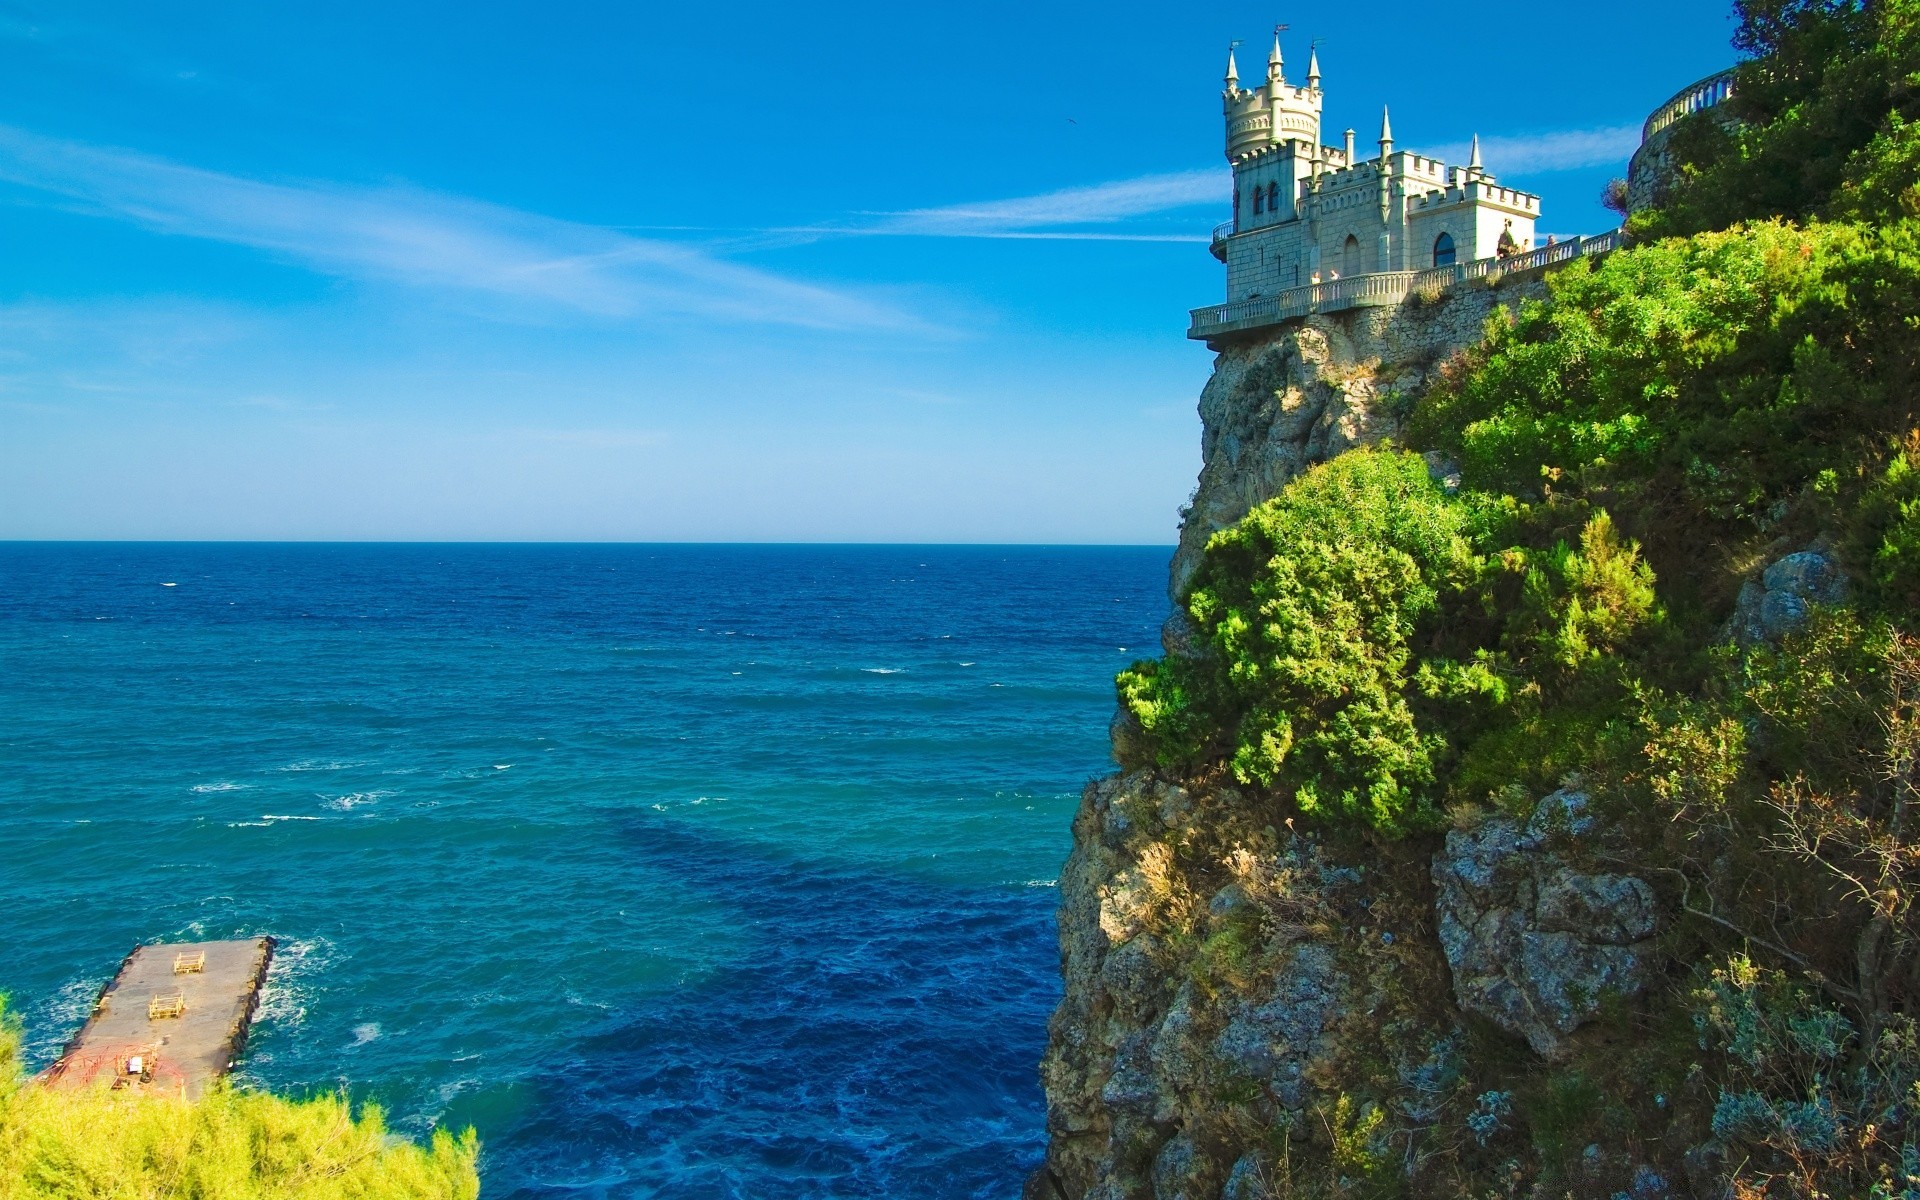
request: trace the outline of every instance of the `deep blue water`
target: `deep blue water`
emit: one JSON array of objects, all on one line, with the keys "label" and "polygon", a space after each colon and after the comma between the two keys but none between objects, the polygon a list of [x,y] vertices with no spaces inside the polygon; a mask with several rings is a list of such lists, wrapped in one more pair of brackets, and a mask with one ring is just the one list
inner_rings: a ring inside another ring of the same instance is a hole
[{"label": "deep blue water", "polygon": [[273,933],[282,945],[243,1074],[277,1090],[348,1088],[416,1135],[435,1122],[480,1129],[487,1196],[1012,1197],[1045,1143],[1036,1066],[1058,990],[1053,889],[1079,787],[1104,767],[1113,671],[1152,647],[1164,610],[1165,548],[92,545],[0,544],[0,986],[26,1018],[34,1066],[49,1061],[127,949],[141,941]]}]

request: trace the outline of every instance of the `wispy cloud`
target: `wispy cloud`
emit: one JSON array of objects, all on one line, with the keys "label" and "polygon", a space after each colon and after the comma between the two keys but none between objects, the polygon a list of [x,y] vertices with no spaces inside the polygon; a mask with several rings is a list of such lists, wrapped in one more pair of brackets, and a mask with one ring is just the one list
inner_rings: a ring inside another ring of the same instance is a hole
[{"label": "wispy cloud", "polygon": [[[1623,167],[1639,143],[1641,127],[1637,124],[1598,128],[1557,131],[1528,136],[1494,136],[1481,138],[1483,157],[1488,169],[1498,174],[1525,174],[1589,168],[1616,164]],[[1466,163],[1470,145],[1459,143],[1436,148],[1433,153],[1447,162]]]},{"label": "wispy cloud", "polygon": [[545,305],[618,320],[666,313],[829,329],[910,327],[919,323],[912,316],[847,291],[822,287],[720,259],[693,246],[629,235],[407,186],[370,187],[321,182],[275,183],[209,171],[130,151],[85,145],[0,126],[0,178],[82,211],[133,222],[160,232],[249,246],[324,274]]},{"label": "wispy cloud", "polygon": [[884,215],[861,232],[946,237],[1032,237],[1194,241],[1196,236],[1135,233],[1085,228],[1120,223],[1137,218],[1207,205],[1218,206],[1231,186],[1227,173],[1220,169],[1198,169],[1058,190],[1031,196],[945,206]]}]

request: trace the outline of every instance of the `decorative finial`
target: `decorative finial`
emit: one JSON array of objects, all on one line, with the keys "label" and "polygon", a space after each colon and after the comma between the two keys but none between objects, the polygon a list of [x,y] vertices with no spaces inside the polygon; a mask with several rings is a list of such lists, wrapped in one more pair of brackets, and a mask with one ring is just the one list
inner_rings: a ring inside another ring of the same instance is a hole
[{"label": "decorative finial", "polygon": [[1280,40],[1280,33],[1289,27],[1283,24],[1275,26],[1273,48],[1268,59],[1268,81],[1284,81],[1284,63]]},{"label": "decorative finial", "polygon": [[1482,169],[1482,160],[1480,144],[1477,132],[1472,137],[1469,169],[1478,172]]},{"label": "decorative finial", "polygon": [[1317,49],[1318,41],[1316,40],[1310,48],[1310,56],[1307,77],[1309,87],[1317,89],[1320,83],[1321,75],[1317,55]]},{"label": "decorative finial", "polygon": [[1242,44],[1241,40],[1236,39],[1230,42],[1228,60],[1225,77],[1226,87],[1230,90],[1237,88],[1238,74],[1234,51]]},{"label": "decorative finial", "polygon": [[1393,143],[1393,136],[1390,121],[1390,113],[1387,107],[1383,105],[1383,118],[1380,139],[1383,157],[1390,153]]}]

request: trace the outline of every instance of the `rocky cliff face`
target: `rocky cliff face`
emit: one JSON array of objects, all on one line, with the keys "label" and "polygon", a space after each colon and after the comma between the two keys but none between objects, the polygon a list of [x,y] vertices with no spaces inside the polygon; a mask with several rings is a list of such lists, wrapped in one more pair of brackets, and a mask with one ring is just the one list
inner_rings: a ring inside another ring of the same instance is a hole
[{"label": "rocky cliff face", "polygon": [[1540,281],[1509,280],[1494,288],[1472,285],[1436,300],[1308,318],[1221,348],[1198,405],[1203,427],[1203,464],[1193,499],[1183,518],[1180,541],[1171,566],[1170,592],[1178,598],[1211,534],[1234,523],[1302,471],[1349,448],[1393,435],[1397,420],[1442,361],[1476,340],[1494,308],[1546,294]]},{"label": "rocky cliff face", "polygon": [[[1466,1061],[1475,1042],[1491,1038],[1510,1055],[1562,1056],[1603,1004],[1640,986],[1647,945],[1661,919],[1648,884],[1605,862],[1606,838],[1572,790],[1545,799],[1531,817],[1493,817],[1435,840],[1390,845],[1297,832],[1280,804],[1213,778],[1168,779],[1137,759],[1125,721],[1115,722],[1115,753],[1124,771],[1089,785],[1073,826],[1074,847],[1061,883],[1060,929],[1066,995],[1052,1022],[1043,1075],[1049,1102],[1050,1153],[1025,1193],[1032,1200],[1242,1200],[1293,1195],[1358,1194],[1376,1176],[1419,1195],[1455,1195],[1485,1175],[1484,1150],[1506,1122],[1506,1093],[1476,1090]],[[1205,461],[1170,574],[1177,598],[1211,534],[1231,524],[1313,464],[1395,432],[1400,416],[1449,354],[1476,339],[1493,307],[1539,293],[1539,283],[1512,282],[1435,301],[1306,320],[1222,350],[1201,400]],[[1601,1194],[1664,1194],[1657,1172],[1595,1150],[1592,1181]],[[1191,652],[1177,616],[1164,636],[1168,654]]]}]

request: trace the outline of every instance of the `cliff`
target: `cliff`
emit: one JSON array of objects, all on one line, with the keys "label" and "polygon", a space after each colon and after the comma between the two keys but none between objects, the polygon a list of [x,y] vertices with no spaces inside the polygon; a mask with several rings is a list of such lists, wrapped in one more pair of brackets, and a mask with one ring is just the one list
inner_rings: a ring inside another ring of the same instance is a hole
[{"label": "cliff", "polygon": [[1049,1104],[1049,1155],[1025,1194],[1074,1200],[1255,1200],[1260,1197],[1920,1197],[1920,744],[1920,360],[1910,315],[1920,304],[1920,221],[1886,225],[1761,223],[1644,243],[1541,279],[1286,326],[1223,350],[1201,402],[1206,460],[1172,570],[1177,613],[1163,632],[1164,657],[1122,671],[1112,745],[1121,770],[1085,791],[1061,888],[1062,1001],[1042,1068]]},{"label": "cliff", "polygon": [[[1430,1123],[1461,1080],[1468,1018],[1452,995],[1444,937],[1458,934],[1461,909],[1506,907],[1515,936],[1539,918],[1535,896],[1523,916],[1511,880],[1467,897],[1452,877],[1556,871],[1545,902],[1551,912],[1578,907],[1592,890],[1633,885],[1578,873],[1548,854],[1518,863],[1537,843],[1505,825],[1452,841],[1437,861],[1415,848],[1393,851],[1309,832],[1215,770],[1192,776],[1152,769],[1139,745],[1139,728],[1122,710],[1113,733],[1123,772],[1089,784],[1073,824],[1073,850],[1062,877],[1060,932],[1066,996],[1052,1022],[1043,1075],[1049,1102],[1050,1155],[1025,1192],[1031,1200],[1236,1199],[1291,1195],[1312,1178],[1373,1169],[1388,1113],[1352,1099],[1387,1079],[1404,1096],[1395,1123]],[[1547,294],[1538,277],[1402,305],[1308,318],[1222,348],[1200,400],[1204,461],[1169,574],[1176,601],[1189,589],[1209,537],[1233,525],[1315,464],[1401,433],[1401,422],[1442,364],[1478,339],[1492,312]],[[1517,1011],[1511,1024],[1552,1039],[1580,1025],[1580,1012],[1535,1019],[1528,998],[1505,985],[1504,968],[1528,984],[1526,968],[1492,951],[1483,988]],[[1591,913],[1573,914],[1567,954],[1633,955],[1598,942]],[[1162,638],[1168,655],[1196,653],[1186,619],[1176,612]],[[1593,983],[1618,963],[1554,963],[1552,969]],[[1645,937],[1646,903],[1636,890],[1627,933]],[[1417,1153],[1409,1148],[1408,1177],[1421,1178]]]}]

